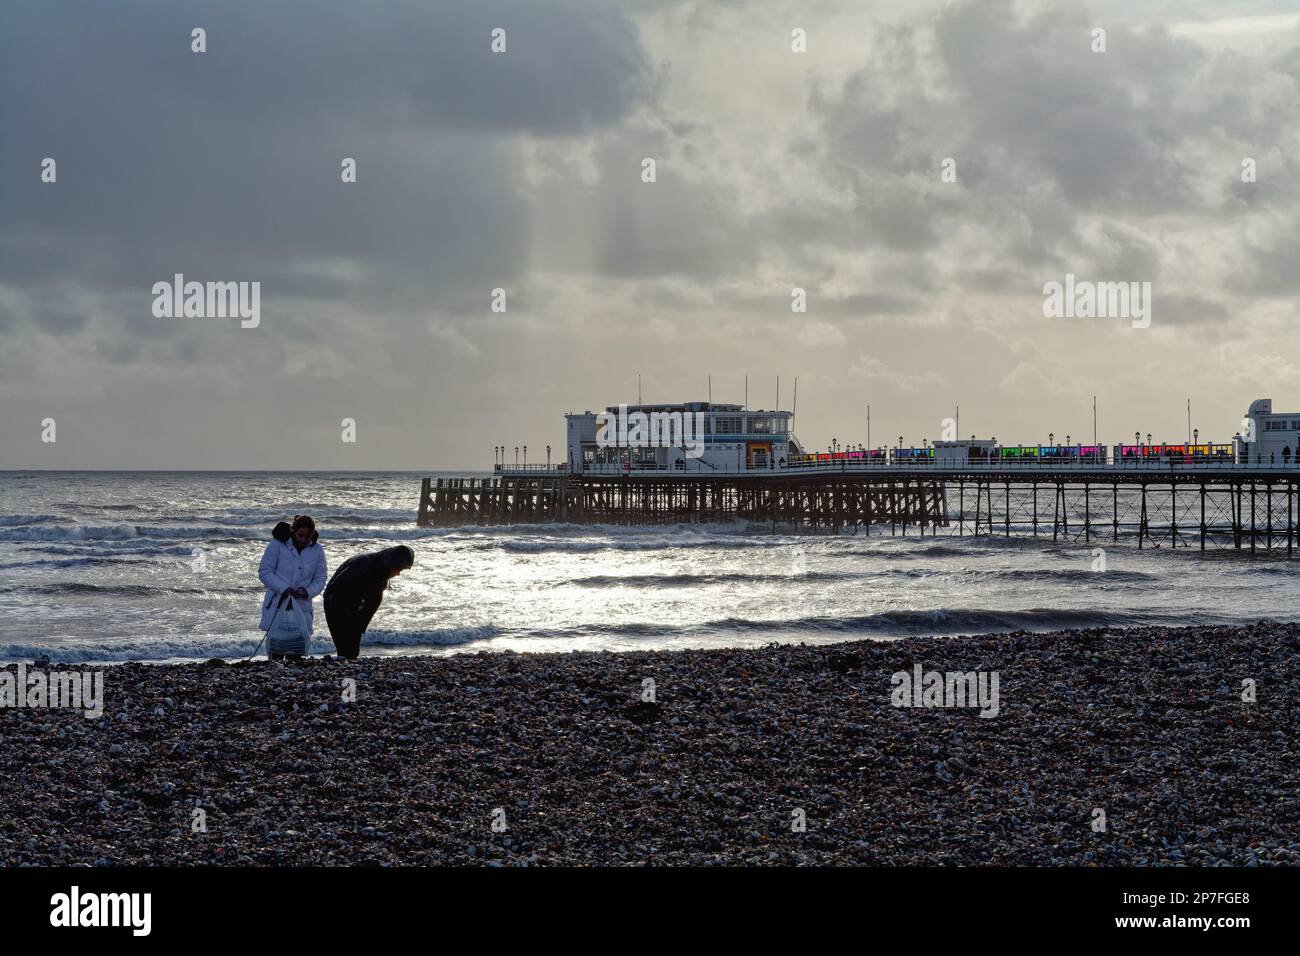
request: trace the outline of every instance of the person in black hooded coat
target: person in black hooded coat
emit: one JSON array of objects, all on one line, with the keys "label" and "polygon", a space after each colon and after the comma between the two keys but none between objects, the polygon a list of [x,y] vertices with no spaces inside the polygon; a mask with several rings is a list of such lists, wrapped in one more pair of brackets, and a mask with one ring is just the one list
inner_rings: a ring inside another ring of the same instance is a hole
[{"label": "person in black hooded coat", "polygon": [[344,562],[333,575],[325,588],[323,601],[327,625],[339,656],[353,660],[358,656],[361,638],[381,601],[390,579],[413,566],[415,554],[408,546],[397,546],[376,553],[357,555]]}]

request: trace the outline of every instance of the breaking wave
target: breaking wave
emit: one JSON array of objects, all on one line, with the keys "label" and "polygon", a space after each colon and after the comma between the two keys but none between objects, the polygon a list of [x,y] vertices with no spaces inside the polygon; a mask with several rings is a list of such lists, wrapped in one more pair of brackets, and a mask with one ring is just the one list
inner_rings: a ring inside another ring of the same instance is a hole
[{"label": "breaking wave", "polygon": [[[105,641],[64,640],[58,643],[12,643],[0,646],[0,661],[35,660],[45,656],[56,663],[102,663],[200,661],[215,658],[230,660],[250,657],[256,650],[262,657],[266,651],[261,631],[251,630],[229,635],[174,636]],[[435,647],[452,646],[490,639],[500,633],[498,629],[488,626],[417,631],[367,631],[362,647]],[[312,655],[319,656],[335,653],[329,636],[318,632],[312,638]]]},{"label": "breaking wave", "polygon": [[0,587],[0,593],[11,593],[41,595],[73,595],[77,594],[130,597],[147,597],[167,595],[197,595],[213,593],[235,594],[239,593],[254,594],[263,590],[261,585],[198,587],[166,586],[135,584],[98,584],[86,582],[65,582],[56,584],[24,585],[9,587]]},{"label": "breaking wave", "polygon": [[[1186,623],[1185,616],[1177,613],[1134,608],[1102,610],[1039,608],[1003,611],[976,608],[962,609],[894,610],[865,615],[831,616],[810,616],[791,618],[749,618],[731,617],[696,625],[681,626],[643,623],[613,623],[562,631],[536,632],[541,636],[575,636],[584,632],[628,636],[682,636],[723,632],[739,633],[759,631],[777,634],[878,635],[981,633],[1021,630],[1040,631],[1087,627],[1121,627]],[[1225,623],[1236,619],[1224,616]]]},{"label": "breaking wave", "polygon": [[599,575],[574,578],[556,584],[589,587],[686,587],[736,583],[747,584],[787,584],[793,582],[824,582],[857,580],[870,574],[843,572],[806,571],[799,573],[784,574],[776,573],[689,573],[667,574]]}]

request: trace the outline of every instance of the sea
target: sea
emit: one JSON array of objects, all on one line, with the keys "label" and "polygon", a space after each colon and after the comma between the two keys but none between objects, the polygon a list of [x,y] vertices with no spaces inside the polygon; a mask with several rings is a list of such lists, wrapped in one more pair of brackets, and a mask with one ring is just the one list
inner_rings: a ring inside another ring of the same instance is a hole
[{"label": "sea", "polygon": [[[420,473],[0,472],[0,659],[72,662],[177,662],[248,657],[260,652],[258,562],[276,522],[302,512],[314,516],[331,571],[350,556],[405,543],[416,551],[416,565],[393,582],[363,641],[362,654],[384,655],[747,647],[777,642],[810,643],[1031,630],[1300,620],[1300,591],[1292,565],[1275,558],[1052,541],[1049,537],[891,536],[887,526],[871,533],[795,534],[736,524],[639,527],[548,525],[419,529],[416,525]],[[313,654],[334,653],[317,597]]]}]

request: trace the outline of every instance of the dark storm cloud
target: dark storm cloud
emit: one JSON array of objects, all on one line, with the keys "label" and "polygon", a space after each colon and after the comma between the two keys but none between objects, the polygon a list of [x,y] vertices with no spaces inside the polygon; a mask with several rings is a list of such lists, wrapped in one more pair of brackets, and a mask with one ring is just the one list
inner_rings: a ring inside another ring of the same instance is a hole
[{"label": "dark storm cloud", "polygon": [[[192,3],[86,3],[5,6],[0,15],[0,89],[7,90],[0,111],[5,136],[0,151],[0,280],[35,285],[68,276],[101,291],[134,291],[147,310],[150,284],[182,271],[188,278],[261,280],[266,294],[449,308],[506,283],[527,261],[528,210],[516,191],[520,173],[511,135],[568,135],[614,121],[646,95],[651,80],[633,29],[616,11],[597,4],[484,3],[284,4],[233,6]],[[47,155],[58,160],[58,185],[38,182],[39,162]],[[208,53],[190,52],[190,29],[207,29]],[[340,183],[342,158],[357,159],[358,183]],[[507,54],[489,52],[490,30],[507,30]],[[52,313],[46,330],[68,330]]]},{"label": "dark storm cloud", "polygon": [[[821,119],[823,164],[828,176],[860,193],[863,231],[858,241],[941,255],[945,238],[963,229],[979,228],[999,255],[1002,279],[976,271],[970,291],[1032,286],[1064,270],[1160,280],[1172,255],[1155,237],[1161,230],[1189,240],[1201,230],[1258,214],[1247,267],[1250,286],[1263,295],[1295,291],[1294,233],[1264,227],[1263,216],[1295,204],[1295,195],[1282,196],[1275,184],[1296,182],[1300,161],[1285,149],[1298,141],[1293,52],[1273,63],[1231,52],[1216,54],[1161,27],[1129,28],[1108,19],[1106,53],[1091,50],[1096,18],[1075,4],[1050,3],[1027,10],[1007,0],[970,0],[878,30],[864,64],[836,89],[814,89],[809,106]],[[1259,183],[1238,183],[1242,155],[1269,154]],[[955,158],[958,184],[935,188],[939,165],[945,157]],[[1188,322],[1206,321],[1216,310],[1192,307],[1178,312]],[[1172,217],[1170,227],[1159,227],[1160,217]]]},{"label": "dark storm cloud", "polygon": [[965,132],[999,149],[1003,168],[1015,174],[1048,177],[1070,203],[1085,207],[1120,202],[1128,208],[1177,205],[1188,200],[1187,184],[1177,149],[1183,130],[1170,77],[1194,75],[1203,65],[1205,55],[1188,41],[1176,41],[1158,30],[1140,34],[1112,27],[1108,32],[1106,53],[1091,50],[1093,19],[1077,4],[1056,4],[1021,20],[1009,0],[953,5],[937,17],[936,30],[939,52],[951,90],[960,92]]},{"label": "dark storm cloud", "polygon": [[[1229,287],[1239,293],[1275,297],[1294,296],[1300,293],[1300,220],[1291,222],[1289,229],[1267,245],[1249,243],[1246,250],[1244,271],[1229,280]],[[1300,310],[1296,310],[1296,317],[1300,319]]]}]

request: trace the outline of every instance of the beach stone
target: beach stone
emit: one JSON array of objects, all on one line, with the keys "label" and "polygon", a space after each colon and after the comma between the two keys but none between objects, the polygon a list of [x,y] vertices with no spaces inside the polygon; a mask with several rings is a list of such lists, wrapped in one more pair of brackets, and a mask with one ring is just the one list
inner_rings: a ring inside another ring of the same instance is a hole
[{"label": "beach stone", "polygon": [[[0,864],[196,865],[438,865],[444,863],[574,865],[1170,865],[1295,866],[1300,860],[1294,824],[1277,809],[1294,796],[1298,759],[1293,702],[1300,698],[1300,625],[1263,623],[1240,627],[1136,628],[677,652],[478,653],[435,658],[370,658],[363,663],[308,660],[291,666],[202,664],[112,668],[111,720],[91,722],[72,710],[0,710],[0,762],[23,769],[23,792],[0,792],[0,818],[25,821],[22,840],[0,833]],[[941,670],[999,670],[1001,712],[989,720],[971,708],[896,708],[890,701],[890,675],[918,663]],[[1245,706],[1224,674],[1269,674],[1268,694]],[[361,703],[335,706],[339,665],[366,687]],[[672,701],[640,702],[630,692],[650,673]],[[197,805],[209,812],[209,834],[190,834],[187,813]],[[1091,832],[1090,809],[1107,807],[1110,831]],[[506,810],[506,833],[488,830],[496,807]],[[804,833],[790,830],[796,808],[807,816]]]}]

